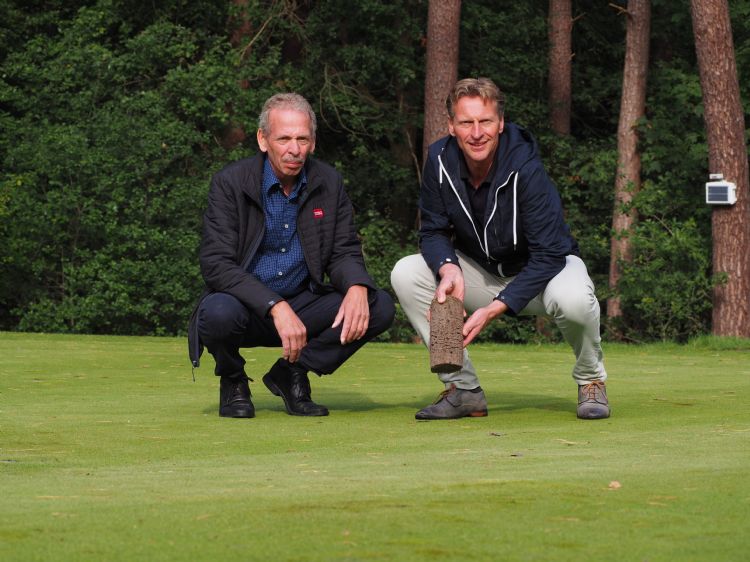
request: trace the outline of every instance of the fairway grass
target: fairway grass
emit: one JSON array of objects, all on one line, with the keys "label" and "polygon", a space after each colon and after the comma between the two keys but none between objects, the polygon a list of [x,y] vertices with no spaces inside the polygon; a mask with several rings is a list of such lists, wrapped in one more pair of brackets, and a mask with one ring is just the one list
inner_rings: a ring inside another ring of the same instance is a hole
[{"label": "fairway grass", "polygon": [[208,354],[193,383],[184,339],[0,334],[0,560],[416,561],[590,560],[657,561],[741,561],[750,559],[750,346],[723,349],[704,342],[697,345],[605,346],[612,418],[585,422],[575,418],[576,390],[571,378],[572,354],[565,346],[476,345],[471,352],[489,402],[489,417],[435,422],[416,422],[414,412],[434,399],[440,388],[421,345],[369,344],[331,377],[311,378],[314,399],[331,409],[329,418],[304,418],[285,415],[280,399],[267,392],[260,379],[278,355],[275,349],[244,350],[257,414],[251,421],[218,418],[218,383]]}]

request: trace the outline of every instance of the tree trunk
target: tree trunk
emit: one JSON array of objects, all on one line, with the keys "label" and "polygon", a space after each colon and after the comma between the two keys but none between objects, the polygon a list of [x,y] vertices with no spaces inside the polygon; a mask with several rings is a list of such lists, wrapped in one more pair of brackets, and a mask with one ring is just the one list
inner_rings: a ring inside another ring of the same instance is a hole
[{"label": "tree trunk", "polygon": [[[227,23],[227,27],[230,35],[230,43],[234,49],[240,49],[243,43],[248,40],[251,35],[253,30],[253,26],[247,15],[247,0],[231,0],[232,5],[235,6],[234,12],[230,17]],[[218,135],[218,139],[221,145],[227,150],[232,149],[246,140],[247,134],[242,125],[236,122],[232,119],[233,107],[227,107],[230,118]],[[239,79],[240,86],[243,90],[248,89],[249,85],[246,79]]]},{"label": "tree trunk", "polygon": [[550,115],[550,124],[553,131],[560,135],[569,135],[571,119],[571,78],[572,56],[572,30],[573,22],[571,13],[571,0],[549,0],[548,28],[549,44],[549,58],[548,99]]},{"label": "tree trunk", "polygon": [[447,116],[445,101],[450,89],[456,83],[458,73],[459,31],[461,0],[430,0],[428,10],[424,113],[424,123],[422,161],[426,161],[427,147],[434,141],[447,134]]},{"label": "tree trunk", "polygon": [[616,175],[612,230],[609,285],[614,294],[607,302],[607,318],[616,318],[622,315],[620,299],[617,293],[617,288],[622,272],[621,264],[632,259],[629,235],[631,228],[637,220],[637,210],[630,206],[633,198],[640,188],[641,161],[638,145],[637,122],[645,115],[645,104],[649,51],[650,17],[650,0],[629,0],[627,7],[626,47],[620,112],[618,128],[618,163]]},{"label": "tree trunk", "polygon": [[247,5],[247,0],[232,0],[231,2],[235,7],[236,12],[230,18],[228,24],[230,35],[230,43],[235,48],[239,48],[243,42],[247,40],[251,35],[253,29],[253,25],[249,20],[246,13]]},{"label": "tree trunk", "polygon": [[709,155],[709,173],[723,173],[725,179],[737,185],[737,202],[734,206],[714,207],[712,215],[713,259],[713,273],[727,275],[727,283],[715,287],[713,294],[713,335],[750,337],[750,198],[750,184],[747,149],[745,143],[744,115],[741,103],[731,27],[727,0],[691,0],[691,12],[703,98]]},{"label": "tree trunk", "polygon": [[[552,131],[561,136],[570,136],[571,121],[572,30],[573,25],[571,0],[549,0],[548,25],[549,50],[548,55],[548,100],[550,124]],[[537,316],[535,322],[537,333],[544,338],[549,339],[553,336],[550,327],[552,320],[544,316]]]}]

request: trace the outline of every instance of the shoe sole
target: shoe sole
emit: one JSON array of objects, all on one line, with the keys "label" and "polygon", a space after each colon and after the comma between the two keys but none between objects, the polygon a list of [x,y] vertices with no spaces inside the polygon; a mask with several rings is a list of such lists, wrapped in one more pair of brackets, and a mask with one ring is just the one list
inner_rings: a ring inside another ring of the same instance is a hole
[{"label": "shoe sole", "polygon": [[272,394],[282,398],[286,412],[290,415],[305,417],[322,417],[328,415],[328,411],[320,414],[307,414],[295,412],[291,410],[284,395],[277,386],[271,379],[269,375],[265,375],[262,379],[264,384]]},{"label": "shoe sole", "polygon": [[599,419],[606,419],[610,417],[610,413],[608,411],[606,414],[602,415],[595,414],[593,415],[583,415],[577,414],[578,419],[584,419],[588,420]]},{"label": "shoe sole", "polygon": [[225,413],[220,410],[219,415],[220,417],[233,418],[255,418],[255,411],[246,410],[230,413]]},{"label": "shoe sole", "polygon": [[414,419],[421,420],[439,420],[460,419],[466,417],[484,417],[488,416],[488,410],[480,410],[478,411],[470,412],[470,413],[458,416],[450,417],[433,417],[427,416],[421,417],[417,414]]}]

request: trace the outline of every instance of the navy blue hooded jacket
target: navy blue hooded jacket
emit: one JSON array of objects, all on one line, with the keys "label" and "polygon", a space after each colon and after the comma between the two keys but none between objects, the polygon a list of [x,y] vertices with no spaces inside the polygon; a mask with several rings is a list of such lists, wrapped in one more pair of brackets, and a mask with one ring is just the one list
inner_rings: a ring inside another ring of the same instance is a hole
[{"label": "navy blue hooded jacket", "polygon": [[444,137],[430,146],[424,171],[420,197],[421,224],[419,237],[422,256],[437,278],[440,266],[451,262],[460,265],[455,249],[459,250],[475,260],[491,273],[503,277],[516,276],[496,298],[508,305],[510,314],[516,315],[565,267],[565,257],[570,254],[579,255],[578,246],[564,221],[559,194],[543,167],[532,135],[523,128],[506,121],[495,156],[495,173],[491,179],[484,221],[480,224],[475,223],[467,190],[460,174],[460,149],[454,137]]}]

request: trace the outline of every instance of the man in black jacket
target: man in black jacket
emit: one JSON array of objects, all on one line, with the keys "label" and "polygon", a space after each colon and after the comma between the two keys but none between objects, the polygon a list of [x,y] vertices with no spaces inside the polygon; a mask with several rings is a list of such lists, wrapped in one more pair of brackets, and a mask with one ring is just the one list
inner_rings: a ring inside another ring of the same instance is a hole
[{"label": "man in black jacket", "polygon": [[[531,134],[503,118],[503,95],[491,79],[463,79],[456,84],[447,99],[449,135],[430,146],[420,194],[420,254],[405,257],[396,264],[390,280],[406,315],[426,344],[429,339],[428,309],[433,298],[444,303],[447,294],[460,299],[471,314],[463,325],[464,346],[468,345],[492,320],[504,314],[545,315],[553,318],[577,357],[572,376],[578,385],[578,417],[587,419],[606,418],[610,414],[605,384],[607,375],[602,360],[598,303],[593,284],[563,217],[559,195],[544,169]],[[487,404],[475,370],[465,350],[462,370],[439,375],[446,388],[436,403],[417,412],[416,419],[443,419],[487,415]]]},{"label": "man in black jacket", "polygon": [[216,360],[215,374],[220,377],[220,417],[254,418],[254,410],[240,347],[281,346],[284,354],[262,379],[271,392],[282,398],[287,412],[292,415],[327,416],[329,409],[312,401],[308,370],[320,375],[332,373],[364,344],[387,329],[393,320],[394,303],[387,293],[377,288],[367,272],[355,229],[351,202],[344,190],[341,175],[325,163],[309,157],[315,149],[316,117],[306,99],[296,94],[276,94],[266,101],[259,119],[257,138],[262,154],[230,164],[213,177],[204,219],[200,259],[201,270],[207,287],[190,321],[189,340],[191,362],[197,367],[204,344]]}]

